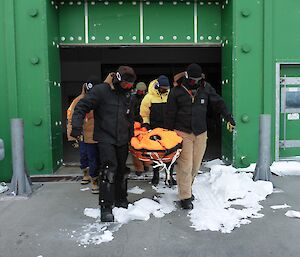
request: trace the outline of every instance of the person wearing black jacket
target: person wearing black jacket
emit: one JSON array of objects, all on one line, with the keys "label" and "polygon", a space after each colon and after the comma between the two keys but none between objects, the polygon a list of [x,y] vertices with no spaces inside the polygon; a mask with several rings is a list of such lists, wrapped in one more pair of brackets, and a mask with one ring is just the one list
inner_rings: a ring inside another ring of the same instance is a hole
[{"label": "person wearing black jacket", "polygon": [[235,122],[231,114],[228,110],[223,99],[218,95],[213,87],[203,79],[202,68],[197,64],[193,63],[187,67],[186,71],[180,84],[172,89],[169,95],[166,108],[165,123],[165,127],[176,131],[178,135],[183,138],[183,145],[181,154],[177,160],[176,173],[180,201],[183,209],[193,209],[193,204],[192,185],[200,167],[206,148],[207,134],[207,127],[206,118],[208,105],[211,105],[214,111],[221,113],[227,122],[227,127],[231,132],[235,126]]},{"label": "person wearing black jacket", "polygon": [[110,222],[114,221],[114,217],[112,213],[113,206],[126,208],[128,207],[127,194],[127,181],[128,171],[126,168],[126,162],[128,154],[128,143],[133,135],[133,111],[130,92],[136,78],[135,72],[131,67],[125,66],[120,66],[116,72],[110,74],[108,78],[104,83],[94,86],[91,91],[87,94],[85,98],[81,99],[76,106],[73,114],[72,123],[72,129],[71,136],[79,138],[82,132],[82,124],[86,114],[94,109],[94,140],[98,142],[98,146],[100,158],[99,183],[99,204],[101,207],[101,221],[106,222]]}]

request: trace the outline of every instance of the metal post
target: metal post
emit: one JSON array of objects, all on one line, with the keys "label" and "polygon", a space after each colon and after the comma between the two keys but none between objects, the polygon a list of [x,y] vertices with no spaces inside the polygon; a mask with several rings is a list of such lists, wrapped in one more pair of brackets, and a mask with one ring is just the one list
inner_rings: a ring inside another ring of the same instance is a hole
[{"label": "metal post", "polygon": [[253,180],[256,181],[258,180],[271,181],[272,177],[270,168],[271,160],[271,115],[267,114],[261,114],[260,117],[259,141],[259,153],[258,160],[254,173]]},{"label": "metal post", "polygon": [[5,156],[5,154],[4,143],[2,139],[0,137],[0,160],[3,160]]},{"label": "metal post", "polygon": [[13,175],[12,179],[11,184],[12,189],[16,195],[28,195],[32,193],[31,183],[28,177],[27,173],[25,169],[24,150],[24,125],[22,119],[11,119],[11,135],[12,149]]}]

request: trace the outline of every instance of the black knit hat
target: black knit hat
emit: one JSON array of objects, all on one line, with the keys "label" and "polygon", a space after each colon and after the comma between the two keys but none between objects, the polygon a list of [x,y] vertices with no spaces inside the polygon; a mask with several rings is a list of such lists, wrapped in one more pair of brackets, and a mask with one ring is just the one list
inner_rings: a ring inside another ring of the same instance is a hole
[{"label": "black knit hat", "polygon": [[117,71],[116,74],[117,79],[120,81],[132,82],[133,83],[136,79],[136,75],[133,69],[134,68],[132,68],[128,66],[120,66]]},{"label": "black knit hat", "polygon": [[188,78],[200,78],[202,75],[202,70],[201,66],[195,63],[193,63],[189,65],[186,70]]},{"label": "black knit hat", "polygon": [[166,75],[162,75],[158,77],[158,79],[159,87],[168,88],[170,87],[170,83],[168,77],[164,76]]}]

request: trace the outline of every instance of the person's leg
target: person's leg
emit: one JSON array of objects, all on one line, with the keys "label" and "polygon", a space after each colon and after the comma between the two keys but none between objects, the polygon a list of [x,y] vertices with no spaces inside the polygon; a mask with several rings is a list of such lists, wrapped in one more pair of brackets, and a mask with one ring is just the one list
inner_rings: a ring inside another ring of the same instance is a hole
[{"label": "person's leg", "polygon": [[159,167],[154,168],[153,166],[153,176],[151,182],[152,185],[157,186],[159,183],[159,173],[160,167]]},{"label": "person's leg", "polygon": [[179,197],[181,201],[182,207],[186,209],[190,209],[193,208],[193,207],[190,200],[191,196],[192,175],[193,159],[193,143],[194,135],[192,134],[185,133],[181,131],[176,131],[178,135],[182,137],[183,138],[181,154],[177,160],[176,171],[177,183],[178,185]]},{"label": "person's leg", "polygon": [[121,146],[116,146],[117,158],[118,165],[117,170],[115,181],[115,206],[118,207],[128,208],[127,191],[127,182],[129,173],[127,169],[126,168],[126,162],[128,155],[128,144]]},{"label": "person's leg", "polygon": [[103,143],[98,143],[99,154],[100,158],[99,189],[99,204],[101,207],[101,221],[106,222],[112,222],[114,219],[112,212],[112,208],[115,200],[115,178],[117,171],[117,157],[116,148],[114,145]]},{"label": "person's leg", "polygon": [[80,169],[81,169],[83,173],[83,177],[81,181],[81,184],[86,184],[90,183],[91,179],[89,175],[89,166],[87,150],[86,144],[82,141],[79,142],[80,160]]},{"label": "person's leg", "polygon": [[205,153],[207,142],[207,132],[205,132],[197,136],[196,137],[194,142],[193,157],[193,167],[192,172],[193,180],[197,175],[200,168],[203,157]]},{"label": "person's leg", "polygon": [[91,192],[94,194],[98,194],[99,192],[98,180],[99,170],[99,155],[98,148],[97,144],[89,144],[87,143],[86,145],[89,163],[89,173],[92,179],[92,187]]}]

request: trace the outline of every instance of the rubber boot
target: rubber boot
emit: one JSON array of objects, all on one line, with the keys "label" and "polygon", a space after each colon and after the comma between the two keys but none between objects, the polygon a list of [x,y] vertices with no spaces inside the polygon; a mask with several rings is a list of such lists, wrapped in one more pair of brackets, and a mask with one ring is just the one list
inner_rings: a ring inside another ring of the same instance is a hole
[{"label": "rubber boot", "polygon": [[82,170],[83,174],[83,179],[82,177],[81,183],[82,185],[89,184],[91,181],[91,177],[89,175],[89,168],[86,168]]},{"label": "rubber boot", "polygon": [[99,188],[98,181],[98,177],[94,177],[93,179],[92,177],[92,182],[91,193],[94,194],[99,194]]},{"label": "rubber boot", "polygon": [[159,183],[159,171],[157,169],[153,169],[153,177],[151,181],[152,185],[157,186]]},{"label": "rubber boot", "polygon": [[189,210],[193,209],[192,198],[187,198],[189,199],[184,199],[180,201],[181,205],[181,206],[183,209],[187,209]]},{"label": "rubber boot", "polygon": [[128,202],[127,198],[123,199],[119,199],[115,201],[115,207],[122,208],[126,208],[127,210],[128,206],[129,202]]},{"label": "rubber boot", "polygon": [[101,206],[101,222],[114,222],[114,217],[112,213],[112,206]]}]

